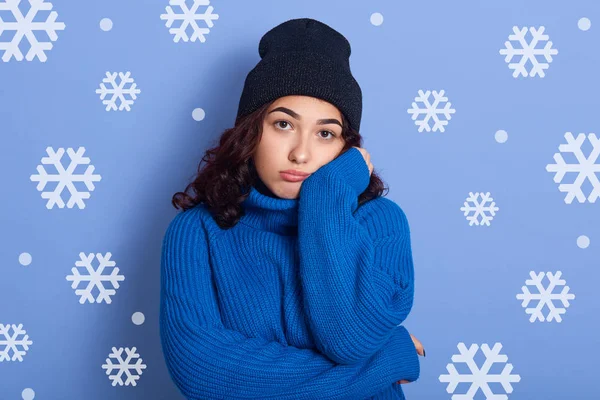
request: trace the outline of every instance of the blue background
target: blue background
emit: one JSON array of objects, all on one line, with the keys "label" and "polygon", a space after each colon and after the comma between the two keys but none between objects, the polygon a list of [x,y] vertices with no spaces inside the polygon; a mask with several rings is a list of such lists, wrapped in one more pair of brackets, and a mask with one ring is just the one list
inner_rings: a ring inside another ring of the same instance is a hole
[{"label": "blue background", "polygon": [[[574,135],[598,131],[599,46],[600,2],[592,1],[505,0],[501,1],[295,1],[211,2],[219,16],[205,42],[175,42],[161,18],[168,0],[83,2],[52,0],[58,19],[66,24],[45,61],[0,62],[0,171],[2,182],[0,269],[0,324],[22,324],[33,343],[22,361],[0,362],[0,399],[21,399],[22,389],[33,388],[37,399],[181,399],[168,374],[162,356],[158,331],[160,246],[167,224],[177,212],[169,202],[193,177],[206,148],[216,145],[223,130],[232,126],[246,73],[259,61],[258,42],[266,31],[290,18],[311,17],[326,23],[346,36],[352,45],[351,69],[363,90],[362,135],[375,167],[391,190],[387,197],[400,204],[410,221],[416,287],[414,307],[404,326],[424,344],[428,357],[421,358],[421,379],[403,386],[407,399],[451,399],[440,379],[460,342],[492,345],[498,341],[520,379],[508,399],[598,399],[599,317],[600,201],[568,204],[546,167],[570,130]],[[84,208],[48,208],[30,178],[48,147],[82,147],[101,177]],[[66,279],[80,252],[110,252],[125,278],[110,304],[81,304]],[[560,271],[575,297],[561,322],[531,322],[516,297],[531,271]],[[544,26],[557,52],[544,77],[515,78],[500,52],[514,26]],[[444,132],[419,132],[407,111],[419,89],[444,90],[455,111]],[[95,91],[108,71],[130,71],[141,92],[130,111],[107,111]],[[113,386],[101,367],[113,347],[136,347],[146,367],[136,386]],[[489,226],[470,226],[460,209],[470,192],[490,192],[499,210]],[[591,19],[592,28],[583,32],[576,24],[582,16]],[[493,136],[499,128],[508,131],[508,141],[499,144]],[[107,16],[115,25],[108,33],[100,29],[99,21]],[[146,315],[143,325],[132,324],[130,315],[139,311]],[[385,17],[382,26],[372,25],[369,17],[377,11]],[[23,251],[32,254],[32,263],[25,267],[18,262]],[[194,108],[203,108],[207,116],[200,122],[191,117]],[[590,238],[589,248],[579,248],[576,241],[581,234]],[[582,191],[588,195],[592,186],[586,181]],[[464,365],[454,364],[461,374],[468,372]],[[466,393],[462,383],[454,393]],[[473,399],[486,398],[480,390]],[[562,182],[573,182],[569,173]],[[496,384],[495,393],[506,393]]]}]

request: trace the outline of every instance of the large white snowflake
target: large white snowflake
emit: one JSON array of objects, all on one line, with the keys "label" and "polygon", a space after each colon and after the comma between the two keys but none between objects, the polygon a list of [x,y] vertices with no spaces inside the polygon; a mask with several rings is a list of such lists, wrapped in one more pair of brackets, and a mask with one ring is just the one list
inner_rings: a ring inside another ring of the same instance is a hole
[{"label": "large white snowflake", "polygon": [[[419,90],[417,95],[412,103],[412,107],[406,111],[410,114],[412,114],[412,119],[419,128],[418,131],[421,132],[426,129],[427,133],[433,129],[434,132],[438,130],[444,133],[446,125],[451,118],[451,114],[455,113],[455,110],[451,108],[451,104],[444,95],[445,91],[440,89],[440,92],[427,90],[428,91]],[[423,103],[424,108],[419,108],[417,102]],[[432,128],[428,122],[433,119],[434,124]],[[429,98],[431,94],[433,97],[433,103],[430,103]],[[424,118],[419,120],[416,119],[424,113]],[[446,103],[442,109],[440,103]],[[443,115],[445,119],[440,119],[440,115]]]},{"label": "large white snowflake", "polygon": [[[469,192],[469,196],[464,203],[464,206],[459,209],[464,212],[470,226],[474,225],[485,225],[490,226],[490,222],[493,218],[499,209],[491,197],[490,192],[485,193],[475,192]],[[481,201],[478,200],[479,196],[481,196]],[[474,204],[470,206],[469,202]],[[471,215],[467,215],[473,212],[475,212]]]},{"label": "large white snowflake", "polygon": [[[7,324],[5,325],[0,323],[0,362],[7,361],[13,361],[17,360],[22,363],[23,357],[31,344],[33,343],[23,328],[23,324],[16,325],[14,324]],[[9,353],[11,350],[13,354],[11,358]],[[12,327],[13,335],[9,333]]]},{"label": "large white snowflake", "polygon": [[511,382],[520,382],[520,375],[516,374],[510,374],[513,368],[512,364],[507,363],[500,374],[490,374],[489,371],[494,363],[506,363],[508,356],[499,354],[502,347],[501,343],[495,343],[491,350],[487,343],[482,344],[481,349],[486,358],[480,369],[475,362],[475,356],[479,348],[478,344],[473,344],[467,349],[464,343],[460,342],[457,346],[459,350],[460,354],[451,356],[454,363],[462,362],[467,364],[470,374],[459,374],[453,363],[449,363],[446,367],[449,374],[443,374],[439,376],[439,382],[448,382],[447,393],[453,393],[459,384],[464,382],[471,383],[466,394],[452,394],[451,400],[472,400],[480,388],[487,400],[505,400],[509,397],[504,394],[497,394],[493,393],[489,385],[491,383],[500,383],[506,393],[512,393],[513,389]]},{"label": "large white snowflake", "polygon": [[[193,0],[192,6],[188,8],[186,0],[169,0],[170,5],[166,7],[166,13],[160,15],[161,20],[166,20],[165,26],[169,28],[169,33],[174,34],[173,42],[179,42],[180,38],[187,42],[189,41],[194,42],[198,39],[202,42],[206,42],[205,34],[210,33],[210,28],[214,26],[212,20],[217,20],[220,15],[212,13],[214,8],[210,4],[210,0]],[[202,20],[209,27],[206,28],[198,26],[197,20]],[[197,13],[199,6],[207,6],[203,13]],[[179,27],[171,27],[175,20],[181,20]],[[187,35],[187,27],[191,27],[193,32],[191,38]],[[176,6],[180,8],[181,13],[174,12],[171,6]]]},{"label": "large white snowflake", "polygon": [[[530,275],[531,279],[526,280],[526,285],[534,285],[539,293],[530,293],[527,286],[522,286],[522,293],[517,294],[516,298],[522,301],[522,307],[526,308],[526,313],[531,315],[529,320],[533,323],[537,320],[551,322],[554,318],[559,324],[562,320],[561,315],[565,313],[570,304],[569,301],[575,298],[575,294],[569,293],[569,286],[565,286],[566,280],[560,279],[562,272],[558,270],[555,275],[550,272],[536,274],[534,271],[530,271]],[[548,287],[544,288],[542,281],[545,274],[549,281]],[[547,306],[549,313],[545,318],[542,312],[543,306]],[[564,286],[560,293],[553,293],[556,286]],[[527,307],[531,300],[538,300],[537,304],[533,307]],[[560,301],[564,307],[555,307],[553,300]]]},{"label": "large white snowflake", "polygon": [[[546,171],[551,172],[556,172],[554,179],[554,183],[560,183],[567,172],[578,173],[574,182],[569,184],[563,182],[559,186],[559,191],[568,193],[564,199],[565,203],[570,204],[575,196],[581,204],[587,199],[582,191],[582,185],[587,179],[591,184],[593,189],[587,198],[589,202],[594,203],[600,196],[600,182],[596,173],[600,173],[600,164],[595,162],[599,159],[600,151],[600,141],[594,133],[589,133],[587,136],[592,146],[592,150],[587,158],[583,155],[582,146],[586,138],[585,133],[579,133],[576,140],[571,132],[566,132],[564,136],[568,144],[559,145],[559,153],[554,153],[555,164],[546,164]],[[561,152],[572,153],[578,162],[574,164],[566,164],[562,156]]]},{"label": "large white snowflake", "polygon": [[[85,147],[79,147],[77,151],[72,148],[66,149],[71,161],[65,170],[61,161],[65,152],[65,148],[60,148],[55,152],[52,147],[47,147],[46,150],[48,156],[41,159],[42,164],[53,165],[58,173],[54,174],[48,174],[43,165],[37,165],[38,174],[34,174],[30,175],[30,180],[38,183],[36,187],[38,191],[42,191],[48,182],[58,182],[53,191],[43,191],[40,197],[48,199],[46,206],[49,210],[56,204],[60,208],[64,208],[65,204],[61,196],[64,188],[67,188],[71,195],[66,206],[71,209],[76,203],[80,209],[86,208],[83,199],[89,199],[91,191],[95,189],[94,181],[101,181],[101,176],[97,174],[93,174],[95,168],[93,165],[89,165],[83,174],[75,174],[74,171],[78,165],[90,164],[90,158],[84,157]],[[88,191],[78,191],[73,182],[83,182]]]},{"label": "large white snowflake", "polygon": [[[118,384],[121,386],[128,386],[129,385],[136,386],[141,374],[147,366],[141,362],[142,360],[136,352],[136,347],[128,348],[120,348],[112,347],[112,352],[106,360],[106,363],[102,365],[102,368],[106,370],[106,373],[112,381],[112,386],[116,386]],[[115,359],[117,363],[113,364],[111,358]],[[116,374],[110,375],[114,370],[118,371]],[[122,377],[124,375],[126,376],[126,380],[124,383]],[[126,358],[122,357],[124,350],[126,354]],[[133,363],[133,359],[137,359],[135,363]],[[135,369],[135,373],[130,372]]]},{"label": "large white snowflake", "polygon": [[[545,76],[544,70],[549,68],[549,63],[552,62],[552,55],[558,54],[558,50],[552,47],[552,41],[548,41],[550,36],[543,34],[546,27],[542,26],[537,29],[534,27],[526,27],[520,28],[514,25],[513,30],[513,34],[509,35],[509,40],[505,41],[505,48],[499,50],[500,55],[505,55],[505,62],[508,63],[509,68],[513,70],[513,77],[517,78],[520,75],[527,77],[533,77],[537,75],[541,77]],[[518,41],[520,48],[513,48],[511,41]],[[546,41],[544,48],[536,48],[540,41]],[[530,42],[527,42],[526,35],[528,31],[531,33],[532,38]],[[547,62],[541,62],[537,56],[543,56]],[[519,58],[517,62],[510,62],[513,57]],[[526,68],[528,60],[531,65],[530,71]]]},{"label": "large white snowflake", "polygon": [[[119,100],[119,105],[118,110],[122,111],[124,108],[127,112],[131,110],[131,106],[141,91],[130,75],[129,70],[125,73],[119,72],[112,73],[107,71],[105,77],[100,85],[100,89],[96,89],[96,93],[100,94],[100,98],[106,106],[106,111],[117,110],[117,100]],[[117,74],[120,80],[117,84]],[[107,99],[104,98],[108,95],[112,95]],[[106,88],[105,83],[111,87]],[[130,84],[130,86],[126,88],[126,84]],[[130,99],[125,98],[126,94]]]},{"label": "large white snowflake", "polygon": [[[29,0],[29,8],[25,16],[21,11],[20,6],[21,0],[0,0],[0,51],[5,50],[2,59],[5,62],[10,61],[13,56],[18,61],[23,61],[23,55],[19,47],[24,37],[28,40],[30,47],[25,57],[27,61],[32,61],[36,56],[42,63],[48,59],[44,51],[52,49],[53,43],[58,37],[56,31],[65,29],[65,24],[62,22],[56,22],[57,15],[56,11],[51,11],[43,21],[34,21],[40,11],[45,12],[53,9],[52,3],[46,3],[45,0]],[[14,31],[14,35],[10,41],[4,41],[1,37],[4,31]],[[8,22],[2,19],[3,11],[8,11],[14,21]],[[38,38],[45,36],[39,34],[36,38],[35,31],[45,33],[51,41],[39,41]]]},{"label": "large white snowflake", "polygon": [[[111,253],[107,252],[104,256],[100,253],[95,253],[100,265],[96,269],[91,265],[94,258],[94,253],[87,254],[80,252],[80,260],[75,263],[76,266],[71,269],[73,275],[67,275],[65,280],[73,282],[71,287],[76,290],[75,293],[80,296],[79,304],[83,304],[87,301],[91,303],[105,301],[108,305],[112,302],[111,298],[119,287],[119,281],[123,281],[125,277],[119,274],[119,270],[114,261],[110,261]],[[80,282],[87,282],[87,285],[81,289],[77,289]],[[84,274],[80,274],[77,267],[85,267]],[[92,290],[97,287],[98,293],[95,299]],[[106,268],[112,268],[110,275],[104,272]],[[114,289],[105,288],[105,282],[110,284]]]}]

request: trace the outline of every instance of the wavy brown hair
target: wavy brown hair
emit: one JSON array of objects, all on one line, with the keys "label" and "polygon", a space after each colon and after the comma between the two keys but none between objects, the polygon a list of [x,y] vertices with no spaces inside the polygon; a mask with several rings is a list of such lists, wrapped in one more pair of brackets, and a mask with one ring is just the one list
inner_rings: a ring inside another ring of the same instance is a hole
[{"label": "wavy brown hair", "polygon": [[[249,187],[254,185],[258,177],[252,157],[260,141],[264,118],[268,109],[272,102],[268,102],[252,113],[237,119],[233,128],[226,129],[220,138],[219,145],[206,151],[198,166],[198,173],[192,182],[188,184],[184,191],[175,193],[172,198],[172,203],[175,208],[186,210],[194,207],[200,203],[204,203],[216,222],[221,228],[226,229],[235,226],[243,214],[243,208],[240,203],[246,199]],[[387,195],[388,188],[374,170],[371,175],[369,186],[358,196],[358,207],[374,198]],[[342,137],[345,141],[345,145],[340,154],[353,146],[362,147],[362,136],[350,126],[342,112]],[[207,164],[202,168],[203,160]],[[186,193],[193,191],[193,195]]]}]

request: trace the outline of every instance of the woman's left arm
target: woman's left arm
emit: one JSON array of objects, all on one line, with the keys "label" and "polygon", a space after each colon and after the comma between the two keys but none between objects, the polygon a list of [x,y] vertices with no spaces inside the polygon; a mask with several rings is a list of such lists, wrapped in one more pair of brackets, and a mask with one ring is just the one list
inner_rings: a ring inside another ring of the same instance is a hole
[{"label": "woman's left arm", "polygon": [[368,187],[370,179],[369,169],[359,150],[352,148],[316,171],[303,182],[299,199],[298,221],[299,271],[304,305],[317,348],[335,362],[343,364],[351,364],[369,357],[381,348],[396,327],[404,321],[412,308],[414,292],[414,275],[408,222],[405,214],[397,204],[384,197],[372,200],[364,205],[355,213],[358,202],[358,195]]}]

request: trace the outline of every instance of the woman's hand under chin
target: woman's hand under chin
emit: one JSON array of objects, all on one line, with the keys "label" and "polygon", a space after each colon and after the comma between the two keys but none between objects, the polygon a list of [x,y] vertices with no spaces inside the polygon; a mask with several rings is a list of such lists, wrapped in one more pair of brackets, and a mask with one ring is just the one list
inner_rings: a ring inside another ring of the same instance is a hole
[{"label": "woman's hand under chin", "polygon": [[366,149],[358,147],[359,146],[351,146],[359,150],[363,156],[363,157],[365,161],[368,166],[369,170],[369,175],[371,176],[374,167],[370,161],[370,155],[367,151]]}]

